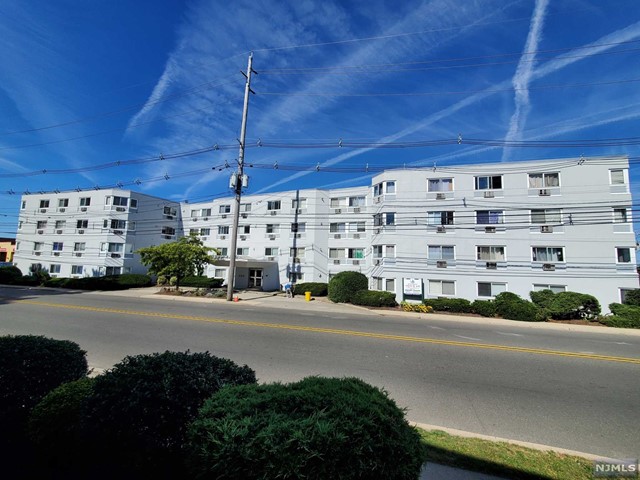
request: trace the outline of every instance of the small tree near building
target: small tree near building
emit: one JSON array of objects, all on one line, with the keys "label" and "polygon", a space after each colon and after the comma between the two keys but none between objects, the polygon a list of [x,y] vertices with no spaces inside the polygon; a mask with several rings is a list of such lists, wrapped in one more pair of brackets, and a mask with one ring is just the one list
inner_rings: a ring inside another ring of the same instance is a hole
[{"label": "small tree near building", "polygon": [[181,238],[177,241],[160,245],[142,248],[137,251],[140,255],[142,264],[149,267],[149,272],[153,274],[164,276],[168,278],[175,277],[177,280],[175,285],[178,290],[180,282],[183,278],[197,274],[202,275],[207,264],[213,263],[214,259],[211,255],[211,251],[217,253],[215,249],[204,246],[202,241],[195,234],[190,236]]}]

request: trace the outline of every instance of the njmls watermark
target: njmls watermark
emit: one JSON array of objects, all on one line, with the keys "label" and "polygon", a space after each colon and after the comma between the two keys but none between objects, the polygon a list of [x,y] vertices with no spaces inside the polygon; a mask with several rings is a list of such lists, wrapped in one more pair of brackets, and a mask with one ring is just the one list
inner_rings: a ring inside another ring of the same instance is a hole
[{"label": "njmls watermark", "polygon": [[594,478],[603,477],[617,477],[638,478],[639,467],[639,463],[638,459],[618,459],[620,460],[602,461],[595,461],[594,464],[593,474]]}]

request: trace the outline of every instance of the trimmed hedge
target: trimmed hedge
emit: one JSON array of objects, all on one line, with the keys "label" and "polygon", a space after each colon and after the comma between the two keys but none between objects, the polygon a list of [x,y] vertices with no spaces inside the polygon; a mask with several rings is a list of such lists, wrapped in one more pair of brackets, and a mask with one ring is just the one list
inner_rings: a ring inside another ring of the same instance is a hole
[{"label": "trimmed hedge", "polygon": [[599,317],[599,322],[608,326],[622,328],[640,328],[640,307],[636,306],[616,303],[612,303],[608,306],[613,315]]},{"label": "trimmed hedge", "polygon": [[0,268],[0,284],[12,284],[21,279],[22,275],[20,269],[14,266],[4,266]]},{"label": "trimmed hedge", "polygon": [[357,305],[375,307],[394,307],[398,305],[395,299],[395,293],[384,291],[377,291],[361,290],[354,294],[351,300],[351,304]]},{"label": "trimmed hedge", "polygon": [[320,282],[306,282],[302,283],[298,283],[294,284],[293,290],[295,295],[303,295],[306,291],[310,291],[312,296],[316,297],[327,296],[328,292],[328,284]]},{"label": "trimmed hedge", "polygon": [[432,299],[426,299],[422,302],[426,305],[431,307],[436,311],[441,311],[455,313],[470,313],[472,310],[470,301],[462,298],[436,298]]},{"label": "trimmed hedge", "polygon": [[26,427],[28,416],[32,408],[42,400],[47,393],[62,384],[85,377],[88,373],[88,368],[85,351],[80,349],[79,344],[66,340],[57,340],[40,336],[23,335],[25,336],[0,336],[0,423],[2,430],[0,437],[0,449],[11,451],[12,448],[19,448],[26,443]]},{"label": "trimmed hedge", "polygon": [[310,377],[291,384],[250,385],[223,389],[206,402],[197,419],[188,429],[191,446],[188,467],[193,476],[200,479],[280,478],[285,479],[417,479],[425,457],[425,449],[415,428],[409,426],[404,417],[404,412],[381,390],[355,378],[343,379]]},{"label": "trimmed hedge", "polygon": [[13,282],[14,285],[27,286],[38,286],[41,284],[41,280],[39,277],[28,275],[15,279]]},{"label": "trimmed hedge", "polygon": [[600,314],[601,311],[599,302],[594,296],[575,292],[561,292],[554,295],[547,308],[552,318],[562,320],[573,319],[592,318]]},{"label": "trimmed hedge", "polygon": [[523,299],[517,295],[511,292],[502,292],[496,296],[494,301],[496,308],[496,313],[503,318],[508,319],[522,321],[546,321],[546,312],[533,303]]},{"label": "trimmed hedge", "polygon": [[103,290],[108,291],[119,290],[123,290],[131,288],[141,288],[153,285],[151,279],[148,275],[140,274],[124,274],[98,277],[66,278],[52,278],[44,281],[43,285],[50,287],[64,288],[84,290]]},{"label": "trimmed hedge", "polygon": [[552,290],[548,289],[538,291],[534,291],[528,292],[532,302],[541,308],[548,308],[553,300],[556,294]]},{"label": "trimmed hedge", "polygon": [[349,303],[354,294],[359,291],[368,289],[368,280],[366,276],[360,272],[350,271],[345,271],[337,274],[331,279],[328,285],[328,296],[331,301],[335,303]]},{"label": "trimmed hedge", "polygon": [[183,278],[180,282],[180,287],[192,287],[212,289],[213,288],[218,288],[222,286],[223,280],[222,278],[211,278],[204,276],[191,276]]},{"label": "trimmed hedge", "polygon": [[625,295],[625,299],[623,303],[623,304],[627,305],[636,306],[640,306],[640,289],[632,289],[634,290],[627,291]]},{"label": "trimmed hedge", "polygon": [[496,306],[494,301],[488,300],[476,300],[471,303],[471,308],[472,312],[480,315],[484,317],[496,317]]},{"label": "trimmed hedge", "polygon": [[242,385],[256,382],[255,372],[247,366],[239,366],[230,360],[215,357],[208,353],[168,352],[159,354],[129,356],[104,374],[96,378],[92,394],[88,400],[85,423],[92,450],[100,453],[99,458],[94,456],[92,469],[107,473],[107,477],[119,478],[123,476],[141,478],[183,478],[187,424],[195,418],[204,401],[221,388],[230,385]]}]

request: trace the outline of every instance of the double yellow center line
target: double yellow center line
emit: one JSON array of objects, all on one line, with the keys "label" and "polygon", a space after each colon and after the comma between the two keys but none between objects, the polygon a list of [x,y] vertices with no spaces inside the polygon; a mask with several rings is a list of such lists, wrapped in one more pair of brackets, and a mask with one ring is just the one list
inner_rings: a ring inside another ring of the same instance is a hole
[{"label": "double yellow center line", "polygon": [[300,326],[296,325],[234,320],[197,316],[118,309],[53,303],[28,300],[17,300],[12,303],[20,303],[55,308],[130,315],[176,319],[239,326],[253,327],[329,334],[418,343],[462,347],[476,348],[534,354],[617,362],[635,364],[640,365],[640,358],[624,357],[571,352],[543,349],[470,342],[452,341],[429,338],[378,333],[340,329]]}]

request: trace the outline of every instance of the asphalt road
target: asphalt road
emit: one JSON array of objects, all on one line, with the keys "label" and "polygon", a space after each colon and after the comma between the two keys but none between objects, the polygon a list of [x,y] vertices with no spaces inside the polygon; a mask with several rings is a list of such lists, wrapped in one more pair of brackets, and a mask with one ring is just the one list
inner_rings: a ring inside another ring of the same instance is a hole
[{"label": "asphalt road", "polygon": [[37,334],[74,340],[87,350],[90,364],[97,369],[107,369],[127,355],[172,350],[208,351],[254,368],[261,382],[293,381],[309,375],[355,376],[386,389],[398,404],[408,409],[407,417],[413,421],[619,458],[637,458],[640,454],[638,418],[640,411],[640,337],[622,333],[578,332],[532,328],[529,324],[480,324],[403,316],[395,317],[334,306],[322,311],[313,308],[297,309],[265,302],[201,303],[84,293],[76,294],[42,290],[0,288],[0,334]]}]

